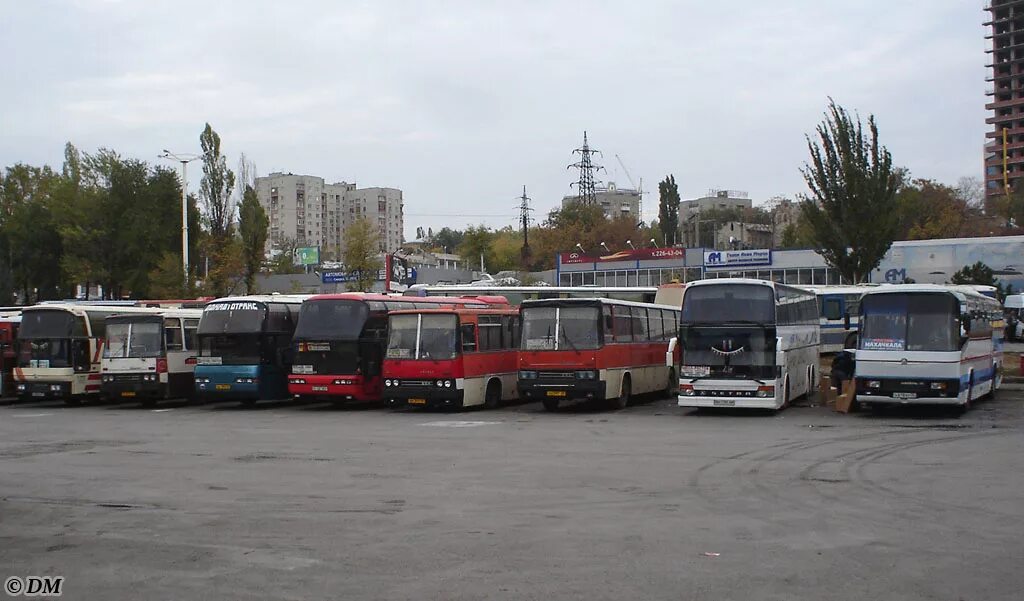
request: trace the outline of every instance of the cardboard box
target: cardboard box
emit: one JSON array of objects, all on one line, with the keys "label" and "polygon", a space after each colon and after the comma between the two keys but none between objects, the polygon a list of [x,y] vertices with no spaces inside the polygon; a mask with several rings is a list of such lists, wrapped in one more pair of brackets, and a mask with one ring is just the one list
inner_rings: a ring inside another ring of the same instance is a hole
[{"label": "cardboard box", "polygon": [[835,411],[842,413],[849,413],[853,407],[853,402],[855,395],[855,388],[853,380],[845,380],[843,383],[843,388],[842,392],[838,397],[835,404]]},{"label": "cardboard box", "polygon": [[819,382],[819,396],[821,403],[826,405],[834,403],[836,399],[836,395],[832,387],[832,384],[830,376],[822,375]]}]

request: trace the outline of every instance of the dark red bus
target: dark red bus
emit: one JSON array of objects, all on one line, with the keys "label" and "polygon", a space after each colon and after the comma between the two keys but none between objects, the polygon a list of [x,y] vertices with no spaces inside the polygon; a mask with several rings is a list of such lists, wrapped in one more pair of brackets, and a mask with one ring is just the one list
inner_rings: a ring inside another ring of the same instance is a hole
[{"label": "dark red bus", "polygon": [[389,311],[414,309],[427,309],[448,306],[509,306],[505,297],[486,296],[453,298],[444,297],[422,298],[354,292],[313,296],[302,303],[293,339],[294,356],[288,386],[289,393],[296,399],[312,399],[342,402],[357,401],[375,401],[382,398],[382,369]]}]

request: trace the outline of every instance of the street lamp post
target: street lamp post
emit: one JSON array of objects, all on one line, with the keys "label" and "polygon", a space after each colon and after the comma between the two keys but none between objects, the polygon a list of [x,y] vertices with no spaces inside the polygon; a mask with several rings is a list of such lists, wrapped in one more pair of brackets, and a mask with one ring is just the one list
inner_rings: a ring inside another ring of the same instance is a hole
[{"label": "street lamp post", "polygon": [[199,158],[204,155],[198,154],[175,154],[165,149],[158,157],[177,161],[181,164],[182,194],[182,263],[185,289],[186,293],[190,289],[189,268],[188,237],[188,214],[187,191],[188,186],[187,173],[187,164]]}]

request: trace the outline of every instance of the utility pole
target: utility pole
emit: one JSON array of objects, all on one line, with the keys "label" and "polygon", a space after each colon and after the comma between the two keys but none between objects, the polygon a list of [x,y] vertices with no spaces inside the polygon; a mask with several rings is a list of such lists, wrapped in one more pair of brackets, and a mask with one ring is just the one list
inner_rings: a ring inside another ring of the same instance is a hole
[{"label": "utility pole", "polygon": [[192,161],[201,158],[203,154],[176,154],[164,149],[162,153],[159,157],[179,162],[181,166],[182,211],[182,261],[184,281],[184,292],[190,291],[188,240],[189,235],[188,228],[188,213],[187,190],[188,186],[187,173],[187,164]]},{"label": "utility pole", "polygon": [[522,226],[523,242],[521,253],[521,260],[522,268],[525,270],[527,266],[531,252],[529,247],[528,238],[528,230],[531,219],[529,214],[532,209],[529,205],[530,199],[526,193],[526,186],[524,185],[519,207],[520,211],[520,218]]},{"label": "utility pole", "polygon": [[594,175],[596,171],[605,169],[601,166],[593,164],[592,156],[601,153],[589,147],[586,130],[584,133],[583,146],[573,150],[573,154],[579,154],[579,161],[569,165],[567,169],[577,169],[579,173],[579,178],[576,184],[579,201],[586,205],[596,205],[596,181]]}]

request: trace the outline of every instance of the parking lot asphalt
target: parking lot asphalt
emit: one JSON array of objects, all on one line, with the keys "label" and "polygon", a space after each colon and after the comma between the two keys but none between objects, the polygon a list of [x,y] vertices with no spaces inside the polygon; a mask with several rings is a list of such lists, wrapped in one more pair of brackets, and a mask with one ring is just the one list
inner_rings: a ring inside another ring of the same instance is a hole
[{"label": "parking lot asphalt", "polygon": [[823,407],[794,407],[776,414],[702,413],[679,409],[671,399],[648,400],[614,413],[584,406],[550,414],[533,402],[490,411],[444,413],[272,402],[251,409],[229,404],[190,405],[175,403],[152,410],[116,403],[69,408],[57,403],[0,404],[0,576],[64,575],[64,599],[684,599],[716,601],[760,599],[1019,600],[1024,586],[1024,393],[1006,390],[963,415],[920,409],[840,416]]}]

